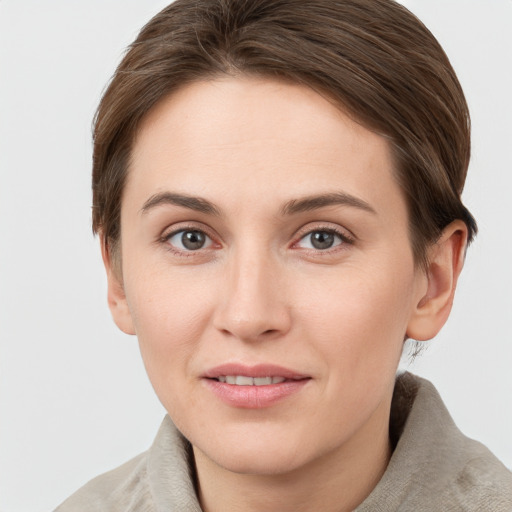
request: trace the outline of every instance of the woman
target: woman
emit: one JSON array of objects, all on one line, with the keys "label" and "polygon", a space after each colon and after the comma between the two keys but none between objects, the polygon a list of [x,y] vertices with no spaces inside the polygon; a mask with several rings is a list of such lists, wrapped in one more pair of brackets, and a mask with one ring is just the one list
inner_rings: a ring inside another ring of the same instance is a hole
[{"label": "woman", "polygon": [[388,0],[313,1],[293,0],[177,0],[147,24],[123,60],[101,102],[96,119],[93,180],[93,224],[100,237],[109,286],[109,306],[120,330],[137,335],[149,379],[168,414],[150,451],[86,485],[57,510],[408,510],[511,510],[512,476],[485,447],[464,437],[454,425],[431,383],[408,374],[395,378],[405,339],[424,341],[436,335],[448,317],[467,246],[476,232],[475,220],[460,201],[469,159],[469,116],[460,85],[438,41],[406,9]]}]

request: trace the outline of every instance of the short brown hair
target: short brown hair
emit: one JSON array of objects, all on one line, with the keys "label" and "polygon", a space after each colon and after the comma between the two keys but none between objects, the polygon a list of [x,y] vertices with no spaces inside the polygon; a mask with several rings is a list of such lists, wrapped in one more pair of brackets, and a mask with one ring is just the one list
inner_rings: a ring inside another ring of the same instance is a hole
[{"label": "short brown hair", "polygon": [[424,263],[427,246],[436,241],[443,229],[453,220],[460,219],[467,224],[470,242],[476,232],[476,221],[460,201],[470,157],[470,118],[463,92],[448,58],[434,36],[413,14],[393,0],[177,0],[150,20],[127,51],[101,101],[95,118],[93,166],[93,231],[99,231],[109,249],[115,253],[120,237],[120,215],[122,194],[128,170],[132,145],[142,118],[162,99],[187,84],[224,75],[249,74],[290,81],[308,86],[333,99],[341,108],[364,126],[389,139],[396,163],[396,176],[408,203],[411,242],[416,261]]}]

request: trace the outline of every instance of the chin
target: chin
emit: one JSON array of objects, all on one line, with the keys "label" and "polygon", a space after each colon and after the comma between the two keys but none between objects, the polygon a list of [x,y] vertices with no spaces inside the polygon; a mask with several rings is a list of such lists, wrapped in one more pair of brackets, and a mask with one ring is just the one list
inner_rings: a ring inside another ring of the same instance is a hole
[{"label": "chin", "polygon": [[271,429],[266,431],[249,424],[249,432],[242,435],[231,435],[234,433],[227,433],[226,437],[222,436],[215,439],[210,438],[210,443],[201,443],[193,447],[196,458],[198,449],[201,455],[205,456],[216,465],[228,471],[239,474],[256,475],[277,475],[290,473],[306,465],[321,454],[315,454],[311,439],[301,442],[300,436],[296,437],[287,429],[288,436],[283,437],[283,431],[277,433]]},{"label": "chin", "polygon": [[282,450],[278,451],[274,450],[272,446],[263,451],[260,449],[248,451],[233,450],[229,453],[219,454],[221,455],[212,454],[211,458],[215,464],[230,472],[239,474],[268,476],[286,474],[298,469],[304,464],[304,460],[298,460],[295,454],[285,454]]}]

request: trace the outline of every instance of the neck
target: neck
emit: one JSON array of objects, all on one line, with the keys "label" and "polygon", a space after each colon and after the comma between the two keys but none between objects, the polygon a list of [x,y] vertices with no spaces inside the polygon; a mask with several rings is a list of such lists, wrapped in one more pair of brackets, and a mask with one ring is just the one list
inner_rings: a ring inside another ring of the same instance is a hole
[{"label": "neck", "polygon": [[348,512],[353,510],[369,495],[384,473],[391,455],[391,446],[388,433],[389,417],[389,404],[385,404],[384,412],[377,415],[346,443],[336,449],[286,473],[265,475],[235,473],[219,466],[194,446],[194,456],[196,465],[198,482],[198,493],[202,508],[206,512],[254,512],[264,510],[268,512],[305,512],[322,510],[324,512]]}]

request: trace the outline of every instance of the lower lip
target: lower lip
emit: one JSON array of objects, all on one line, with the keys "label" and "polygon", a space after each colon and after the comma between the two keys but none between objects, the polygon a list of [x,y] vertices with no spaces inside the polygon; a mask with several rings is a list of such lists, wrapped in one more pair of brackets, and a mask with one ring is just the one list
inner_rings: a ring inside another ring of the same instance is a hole
[{"label": "lower lip", "polygon": [[261,386],[242,386],[223,383],[213,379],[204,379],[207,386],[216,396],[229,405],[234,407],[250,409],[258,409],[268,407],[298,392],[308,383],[310,379],[291,380],[280,383]]}]

